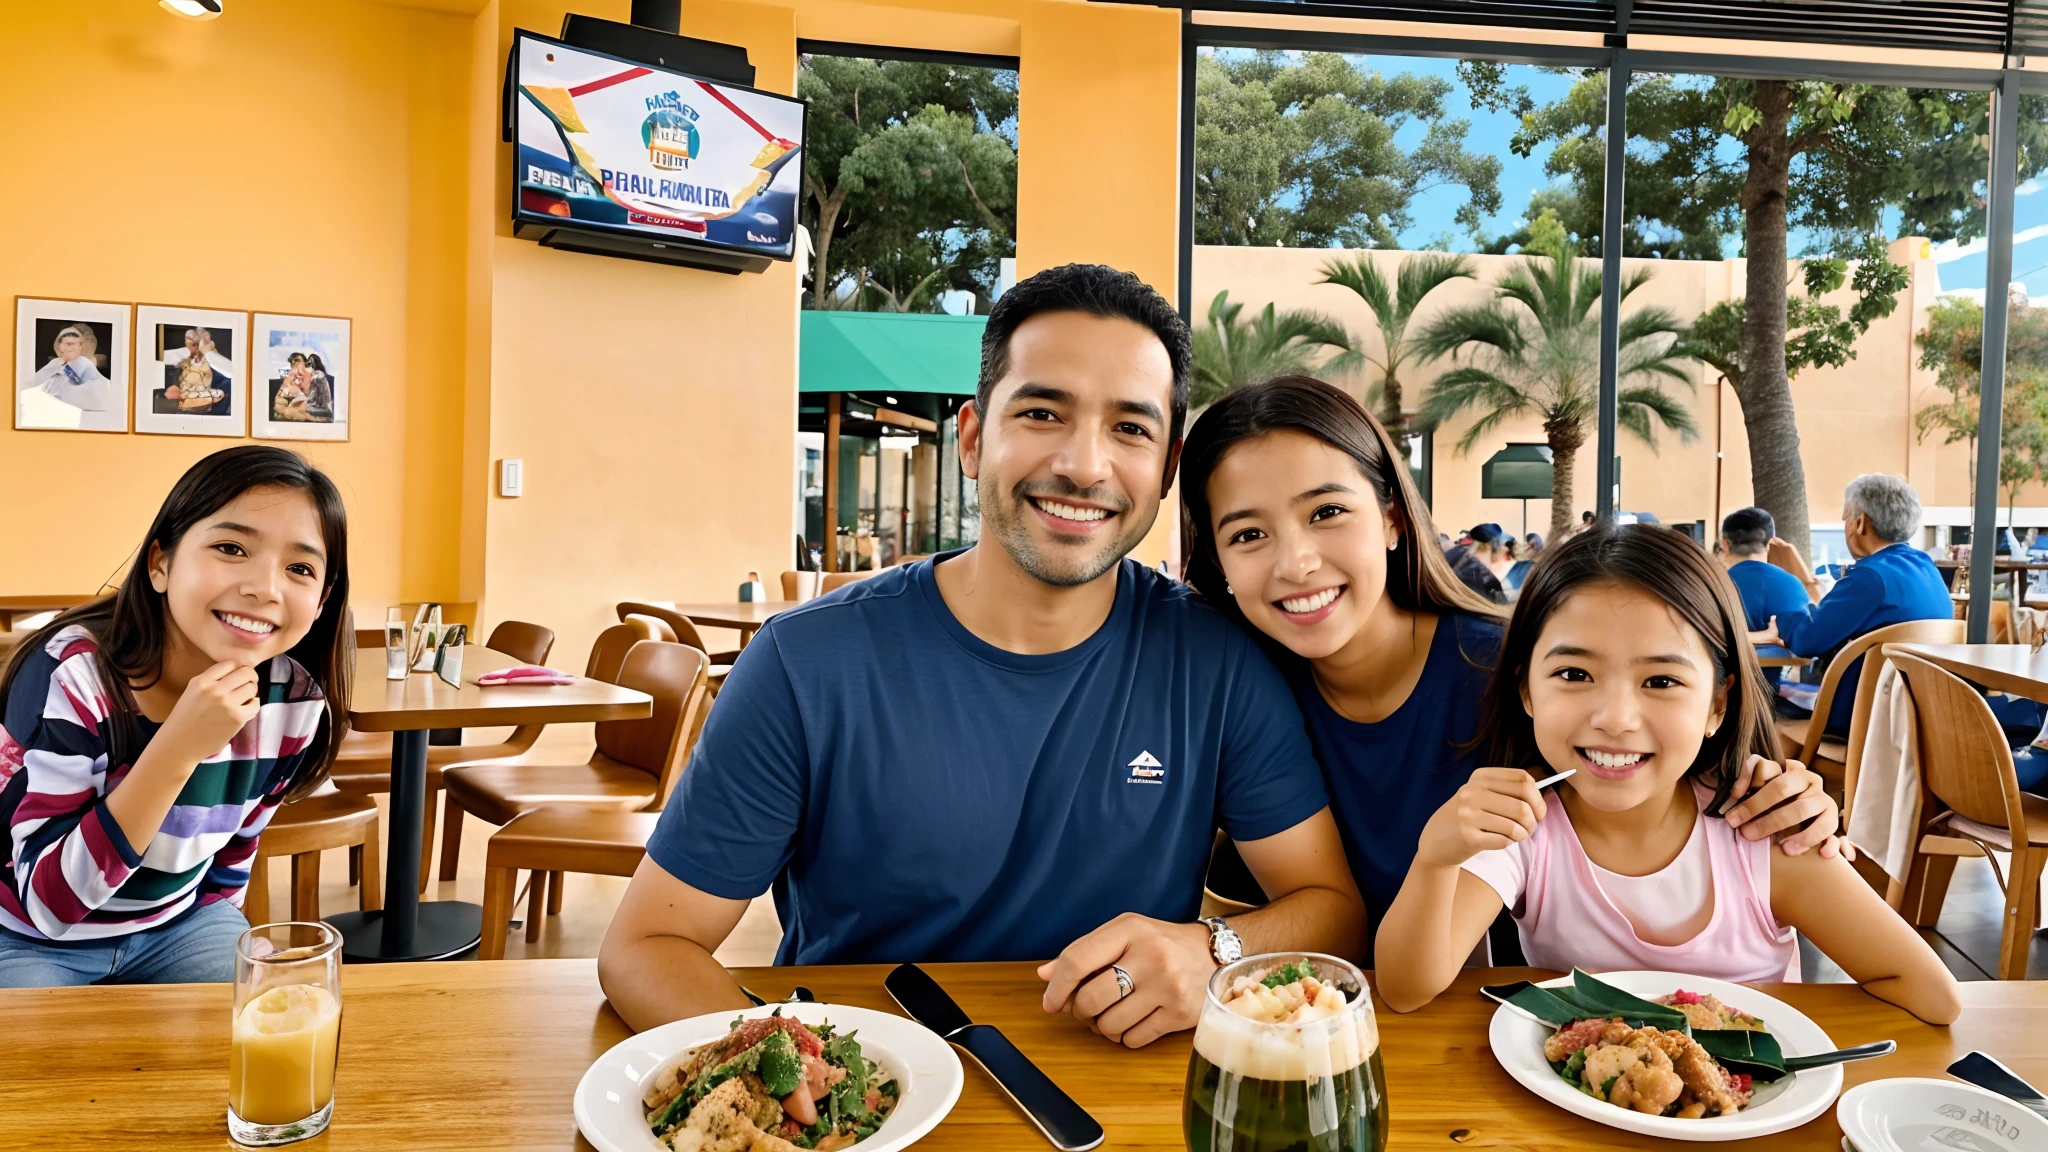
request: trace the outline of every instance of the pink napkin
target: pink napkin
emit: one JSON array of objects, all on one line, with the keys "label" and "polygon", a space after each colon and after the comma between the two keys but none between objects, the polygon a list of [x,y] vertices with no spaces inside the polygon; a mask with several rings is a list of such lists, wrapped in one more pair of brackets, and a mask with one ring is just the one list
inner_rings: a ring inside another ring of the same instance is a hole
[{"label": "pink napkin", "polygon": [[474,682],[479,686],[529,685],[566,685],[574,682],[576,677],[553,669],[530,665],[522,665],[510,668],[497,670],[479,675]]}]

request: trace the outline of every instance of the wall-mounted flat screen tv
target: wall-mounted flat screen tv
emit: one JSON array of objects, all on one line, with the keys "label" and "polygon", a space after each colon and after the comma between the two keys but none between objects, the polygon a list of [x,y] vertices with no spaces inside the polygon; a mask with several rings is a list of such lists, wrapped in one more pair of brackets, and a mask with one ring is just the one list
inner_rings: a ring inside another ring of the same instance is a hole
[{"label": "wall-mounted flat screen tv", "polygon": [[514,234],[555,246],[740,271],[755,271],[794,256],[806,107],[797,99],[612,57],[522,30],[516,33],[508,73],[508,100],[515,155]]}]

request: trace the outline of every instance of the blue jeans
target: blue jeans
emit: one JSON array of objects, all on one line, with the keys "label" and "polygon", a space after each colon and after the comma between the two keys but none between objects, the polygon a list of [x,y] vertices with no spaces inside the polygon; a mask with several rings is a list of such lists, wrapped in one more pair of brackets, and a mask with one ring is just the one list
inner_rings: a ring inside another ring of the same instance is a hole
[{"label": "blue jeans", "polygon": [[197,907],[172,923],[126,935],[79,945],[64,945],[34,940],[0,928],[0,988],[79,986],[91,984],[151,984],[229,982],[233,979],[236,941],[249,926],[241,911],[224,900]]}]

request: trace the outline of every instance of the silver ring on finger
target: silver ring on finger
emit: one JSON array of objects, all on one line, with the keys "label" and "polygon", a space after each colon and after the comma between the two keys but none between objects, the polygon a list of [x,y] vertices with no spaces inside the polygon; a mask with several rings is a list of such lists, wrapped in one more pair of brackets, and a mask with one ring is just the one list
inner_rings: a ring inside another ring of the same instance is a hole
[{"label": "silver ring on finger", "polygon": [[1117,982],[1119,989],[1119,1000],[1127,997],[1132,994],[1135,989],[1135,982],[1128,972],[1120,966],[1111,964],[1111,970]]}]

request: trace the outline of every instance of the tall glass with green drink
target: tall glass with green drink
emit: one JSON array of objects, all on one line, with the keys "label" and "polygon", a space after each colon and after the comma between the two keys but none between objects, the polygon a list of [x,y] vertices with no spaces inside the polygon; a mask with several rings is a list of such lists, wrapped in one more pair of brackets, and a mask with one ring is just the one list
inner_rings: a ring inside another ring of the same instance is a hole
[{"label": "tall glass with green drink", "polygon": [[1387,1139],[1388,1105],[1374,1013],[1363,973],[1347,962],[1325,955],[1293,953],[1249,957],[1219,969],[1211,977],[1195,1036],[1185,1092],[1184,1135],[1191,1152],[1383,1152]]}]

